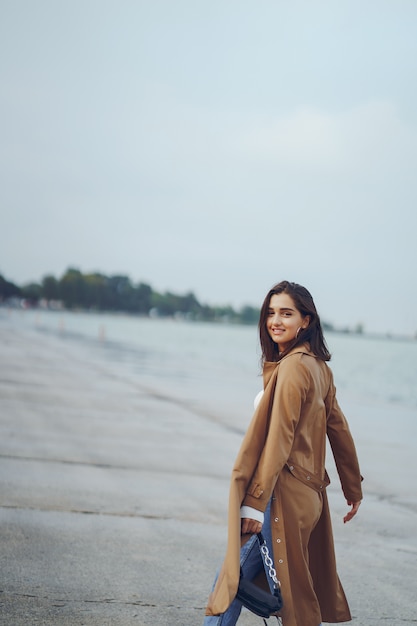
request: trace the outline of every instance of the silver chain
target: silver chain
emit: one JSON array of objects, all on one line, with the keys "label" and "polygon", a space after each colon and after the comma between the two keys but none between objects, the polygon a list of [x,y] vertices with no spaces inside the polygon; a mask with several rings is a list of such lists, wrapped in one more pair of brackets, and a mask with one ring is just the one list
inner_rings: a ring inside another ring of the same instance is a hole
[{"label": "silver chain", "polygon": [[281,583],[277,578],[276,571],[273,566],[273,561],[270,556],[268,548],[265,541],[260,547],[261,552],[270,577],[273,581],[276,587],[281,587]]}]

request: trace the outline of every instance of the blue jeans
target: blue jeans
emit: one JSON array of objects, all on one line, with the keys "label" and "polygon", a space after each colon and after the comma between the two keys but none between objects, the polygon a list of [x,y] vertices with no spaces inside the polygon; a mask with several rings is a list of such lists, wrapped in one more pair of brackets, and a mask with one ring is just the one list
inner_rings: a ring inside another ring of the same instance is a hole
[{"label": "blue jeans", "polygon": [[[240,564],[245,577],[251,579],[255,578],[264,568],[264,564],[260,552],[256,535],[253,535],[242,548],[240,554]],[[203,626],[235,626],[239,618],[242,609],[242,605],[239,601],[235,599],[228,608],[225,613],[215,616],[205,616]],[[262,529],[262,533],[266,541],[271,558],[273,554],[271,533],[270,514],[270,502],[265,512],[264,524]],[[268,582],[272,591],[274,586],[271,580],[267,575]],[[217,573],[214,581],[213,588],[216,582],[219,573]],[[322,626],[322,624],[317,625]]]},{"label": "blue jeans", "polygon": [[[262,558],[260,553],[258,539],[254,534],[241,549],[240,556],[240,562],[244,577],[252,580],[263,570],[264,566]],[[205,616],[203,626],[235,626],[241,613],[242,605],[239,601],[235,599],[228,608],[225,613],[215,616]],[[266,541],[271,557],[273,552],[272,547],[270,516],[270,502],[265,512],[264,522],[262,533]],[[272,581],[267,577],[272,590]],[[215,584],[217,579],[218,573],[217,574],[214,583]]]}]

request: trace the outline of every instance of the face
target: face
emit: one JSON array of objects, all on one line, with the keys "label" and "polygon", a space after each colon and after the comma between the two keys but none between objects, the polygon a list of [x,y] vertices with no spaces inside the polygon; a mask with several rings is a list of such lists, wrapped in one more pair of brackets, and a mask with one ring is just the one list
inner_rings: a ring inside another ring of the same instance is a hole
[{"label": "face", "polygon": [[302,329],[307,328],[309,321],[309,316],[303,317],[300,312],[296,309],[293,299],[288,294],[280,293],[271,296],[266,324],[268,333],[271,338],[278,346],[280,353],[284,352],[291,343],[296,338],[297,330],[301,327]]}]

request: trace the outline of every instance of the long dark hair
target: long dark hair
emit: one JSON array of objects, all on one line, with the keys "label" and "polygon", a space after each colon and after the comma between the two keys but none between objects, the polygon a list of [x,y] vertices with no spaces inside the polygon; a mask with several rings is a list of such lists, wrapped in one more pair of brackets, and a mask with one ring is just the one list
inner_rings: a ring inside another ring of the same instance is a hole
[{"label": "long dark hair", "polygon": [[[259,333],[262,352],[262,361],[278,361],[292,349],[304,343],[309,343],[311,351],[315,354],[316,357],[324,361],[330,361],[331,355],[326,344],[323,334],[320,319],[315,306],[312,296],[306,288],[296,283],[287,281],[282,281],[270,289],[264,300],[260,313],[259,326]],[[270,305],[271,296],[282,293],[288,294],[292,299],[296,308],[302,316],[309,316],[310,320],[309,324],[306,329],[301,329],[298,335],[283,353],[279,354],[278,346],[271,338],[268,333],[266,324]]]}]

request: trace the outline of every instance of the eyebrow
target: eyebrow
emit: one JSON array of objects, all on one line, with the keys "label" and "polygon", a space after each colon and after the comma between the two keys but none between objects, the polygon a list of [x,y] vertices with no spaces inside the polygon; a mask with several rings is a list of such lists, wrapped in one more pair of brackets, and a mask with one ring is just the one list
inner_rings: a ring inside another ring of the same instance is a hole
[{"label": "eyebrow", "polygon": [[[278,309],[282,312],[289,311],[294,312],[295,310],[295,309],[288,307],[282,307]],[[275,309],[273,307],[269,307],[268,311],[274,311]]]}]

